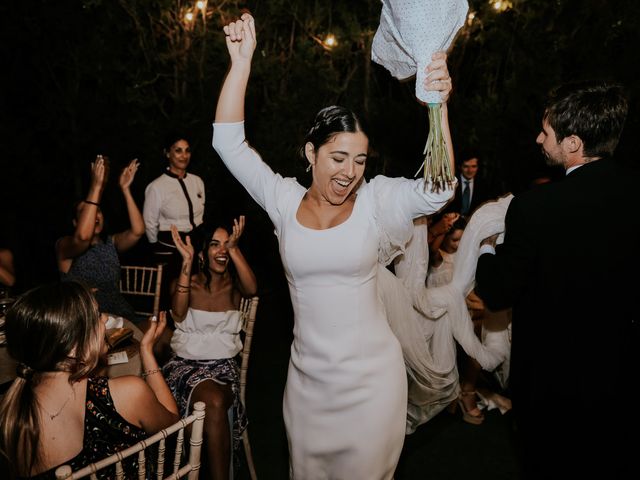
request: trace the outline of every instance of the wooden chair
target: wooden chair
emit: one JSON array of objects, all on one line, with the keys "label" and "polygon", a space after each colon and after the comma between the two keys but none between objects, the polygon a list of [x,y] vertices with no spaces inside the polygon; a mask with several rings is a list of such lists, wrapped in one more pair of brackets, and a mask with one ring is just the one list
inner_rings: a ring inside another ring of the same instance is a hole
[{"label": "wooden chair", "polygon": [[[136,314],[146,317],[153,315],[157,316],[159,312],[163,265],[159,263],[156,267],[125,265],[121,266],[121,271],[120,290],[123,295],[133,297],[131,302]],[[136,301],[141,298],[147,297],[149,307],[145,308],[143,304],[138,301]]]},{"label": "wooden chair", "polygon": [[[64,465],[57,468],[55,472],[56,480],[69,479],[79,479],[89,477],[93,480],[97,480],[97,473],[115,464],[115,479],[120,480],[125,479],[122,464],[123,460],[136,454],[138,455],[138,479],[146,479],[146,459],[145,450],[153,445],[158,444],[156,469],[155,478],[159,480],[165,479],[178,479],[187,476],[189,480],[197,480],[199,475],[201,451],[205,411],[205,402],[196,402],[191,415],[128,448],[73,472],[70,466]],[[173,472],[166,476],[164,471],[166,439],[174,434],[176,440],[175,453],[173,461]],[[187,455],[183,455],[184,437],[185,427],[192,425]],[[181,466],[184,458],[188,459],[187,463]]]},{"label": "wooden chair", "polygon": [[[240,381],[240,397],[242,404],[246,406],[246,392],[247,374],[254,327],[259,299],[258,295],[253,297],[241,300],[240,310],[242,315],[243,325],[242,329],[244,333],[243,348],[241,354]],[[246,428],[242,435],[244,449],[251,480],[256,480],[257,478],[251,450],[248,428]]]}]

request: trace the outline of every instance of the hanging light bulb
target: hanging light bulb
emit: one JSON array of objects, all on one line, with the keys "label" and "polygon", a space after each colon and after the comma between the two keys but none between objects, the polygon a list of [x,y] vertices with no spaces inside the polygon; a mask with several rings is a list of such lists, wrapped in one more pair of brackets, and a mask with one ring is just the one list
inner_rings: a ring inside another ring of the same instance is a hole
[{"label": "hanging light bulb", "polygon": [[507,0],[491,0],[490,3],[495,10],[499,12],[503,12],[510,8],[513,6],[511,1]]},{"label": "hanging light bulb", "polygon": [[201,9],[199,10],[204,10],[206,6],[206,2],[201,0],[200,0],[196,2],[196,8]]},{"label": "hanging light bulb", "polygon": [[328,34],[325,38],[325,39],[323,43],[326,47],[331,48],[337,46],[337,41],[336,37],[332,34]]},{"label": "hanging light bulb", "polygon": [[184,18],[187,23],[189,23],[193,21],[194,16],[192,12],[187,12]]}]

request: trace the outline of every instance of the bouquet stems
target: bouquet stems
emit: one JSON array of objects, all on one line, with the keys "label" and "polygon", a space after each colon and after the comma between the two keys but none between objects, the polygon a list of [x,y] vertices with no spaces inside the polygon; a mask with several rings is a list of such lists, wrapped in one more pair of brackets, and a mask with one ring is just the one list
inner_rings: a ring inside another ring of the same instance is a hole
[{"label": "bouquet stems", "polygon": [[424,152],[425,156],[423,164],[424,170],[424,188],[426,189],[428,183],[431,183],[431,191],[436,193],[448,186],[452,187],[454,176],[451,167],[449,154],[444,136],[443,137],[441,118],[441,107],[440,103],[428,103],[429,132]]}]

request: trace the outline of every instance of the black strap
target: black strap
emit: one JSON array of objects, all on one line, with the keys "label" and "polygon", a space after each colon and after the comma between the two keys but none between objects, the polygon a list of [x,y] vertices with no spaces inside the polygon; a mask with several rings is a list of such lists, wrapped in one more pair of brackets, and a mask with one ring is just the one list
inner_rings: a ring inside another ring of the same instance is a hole
[{"label": "black strap", "polygon": [[187,201],[188,207],[189,216],[189,220],[193,229],[197,228],[194,221],[193,209],[193,205],[187,190],[186,185],[184,182],[184,178],[188,175],[185,173],[184,177],[180,177],[169,170],[166,170],[164,173],[173,178],[177,179],[182,189]]}]

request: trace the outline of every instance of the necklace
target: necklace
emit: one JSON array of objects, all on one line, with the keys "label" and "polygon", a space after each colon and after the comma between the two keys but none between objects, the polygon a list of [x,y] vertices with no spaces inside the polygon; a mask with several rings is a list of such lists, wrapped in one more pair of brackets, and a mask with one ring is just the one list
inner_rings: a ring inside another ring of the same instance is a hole
[{"label": "necklace", "polygon": [[50,418],[50,420],[53,420],[60,415],[71,399],[71,398],[75,396],[75,391],[72,385],[71,387],[71,391],[66,399],[62,405],[57,412],[53,413],[53,414],[48,411],[42,406],[41,407],[44,411]]}]

